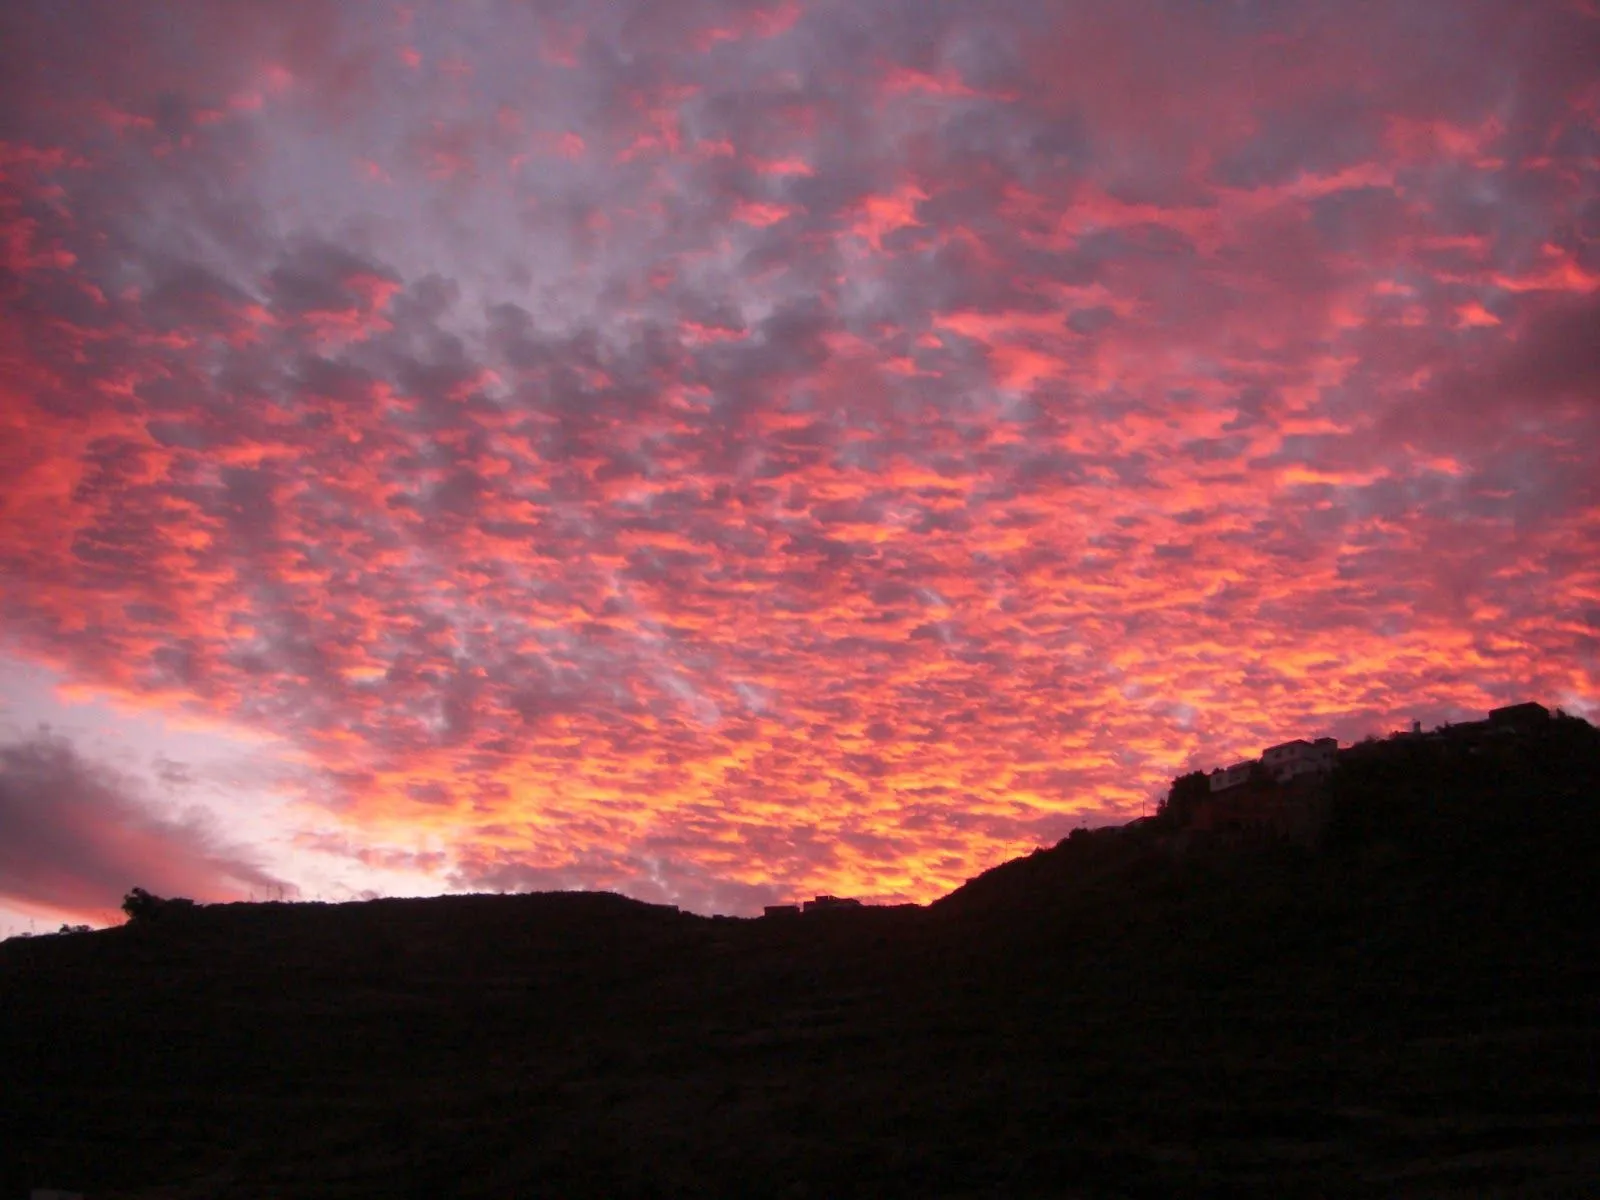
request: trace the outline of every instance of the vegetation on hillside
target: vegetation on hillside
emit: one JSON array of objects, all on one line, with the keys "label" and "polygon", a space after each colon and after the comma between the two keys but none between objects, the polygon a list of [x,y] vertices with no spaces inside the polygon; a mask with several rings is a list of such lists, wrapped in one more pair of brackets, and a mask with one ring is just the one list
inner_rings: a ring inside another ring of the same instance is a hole
[{"label": "vegetation on hillside", "polygon": [[1600,860],[1600,735],[1581,721],[1559,721],[1540,733],[1481,745],[1412,739],[1370,743],[1344,756],[1329,785],[1328,827],[1319,846],[1184,839],[1170,818],[1089,831],[989,872],[927,909],[863,909],[813,921],[704,919],[607,895],[481,896],[349,904],[212,905],[87,936],[0,944],[0,1128],[0,1195],[64,1185],[101,1197],[506,1195],[529,1196],[1571,1196],[1600,1178],[1600,1053],[1593,864]]}]

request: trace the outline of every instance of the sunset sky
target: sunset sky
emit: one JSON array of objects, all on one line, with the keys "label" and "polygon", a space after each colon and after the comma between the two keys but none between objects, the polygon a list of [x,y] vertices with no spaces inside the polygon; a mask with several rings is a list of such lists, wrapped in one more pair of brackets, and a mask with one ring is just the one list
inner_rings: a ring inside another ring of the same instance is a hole
[{"label": "sunset sky", "polygon": [[1600,4],[1593,0],[556,0],[369,3],[359,0],[12,0],[0,7],[0,928],[110,918],[131,885],[209,900],[585,887],[725,914],[818,892],[921,902],[1073,828],[1136,818],[1177,772],[1228,762],[1294,736],[1360,737],[1530,698],[1600,719]]}]

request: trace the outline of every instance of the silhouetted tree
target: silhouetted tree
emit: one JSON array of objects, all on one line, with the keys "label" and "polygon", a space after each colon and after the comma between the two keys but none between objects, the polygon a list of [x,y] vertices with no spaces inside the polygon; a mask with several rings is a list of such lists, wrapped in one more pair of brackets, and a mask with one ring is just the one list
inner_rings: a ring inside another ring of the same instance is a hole
[{"label": "silhouetted tree", "polygon": [[151,918],[165,901],[140,887],[134,887],[125,897],[121,906],[122,910],[131,921]]},{"label": "silhouetted tree", "polygon": [[134,887],[125,897],[121,907],[131,921],[153,920],[172,910],[193,908],[195,902],[191,899],[179,897],[168,899],[157,896],[139,887]]},{"label": "silhouetted tree", "polygon": [[1209,781],[1205,772],[1196,771],[1175,778],[1167,796],[1158,809],[1158,818],[1165,824],[1180,827],[1187,825],[1194,815],[1195,808],[1210,795]]}]

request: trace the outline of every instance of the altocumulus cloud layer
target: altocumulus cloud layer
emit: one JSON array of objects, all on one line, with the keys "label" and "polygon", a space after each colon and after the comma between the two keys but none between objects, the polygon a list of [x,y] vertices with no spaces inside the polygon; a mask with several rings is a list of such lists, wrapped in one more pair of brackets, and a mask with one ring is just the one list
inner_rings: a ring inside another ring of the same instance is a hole
[{"label": "altocumulus cloud layer", "polygon": [[1357,736],[1412,712],[1440,719],[1528,695],[1590,711],[1600,687],[1600,12],[1590,0],[1238,0],[1219,2],[553,0],[523,3],[16,3],[0,9],[0,574],[0,622],[9,650],[128,703],[198,712],[287,738],[318,781],[307,800],[350,834],[309,849],[428,843],[439,886],[599,886],[734,911],[804,887],[922,900],[1082,819],[1127,815],[1170,774],[1304,732]]}]

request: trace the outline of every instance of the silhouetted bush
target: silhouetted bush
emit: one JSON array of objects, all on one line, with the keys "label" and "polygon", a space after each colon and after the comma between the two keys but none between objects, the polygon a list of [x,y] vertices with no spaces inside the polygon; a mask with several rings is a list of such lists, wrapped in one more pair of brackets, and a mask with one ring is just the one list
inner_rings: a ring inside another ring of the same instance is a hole
[{"label": "silhouetted bush", "polygon": [[1159,806],[1157,816],[1161,823],[1170,827],[1180,828],[1188,824],[1193,818],[1197,807],[1209,798],[1210,792],[1208,776],[1201,770],[1174,778],[1168,794]]},{"label": "silhouetted bush", "polygon": [[121,907],[131,921],[144,921],[153,920],[176,911],[194,908],[194,900],[182,897],[164,898],[155,895],[142,888],[135,887],[125,897]]}]

